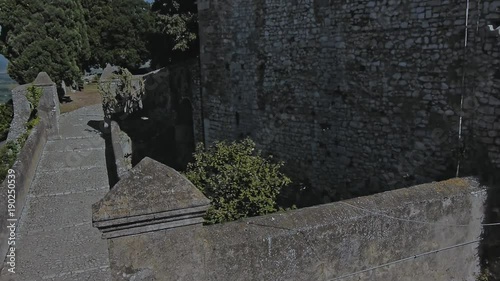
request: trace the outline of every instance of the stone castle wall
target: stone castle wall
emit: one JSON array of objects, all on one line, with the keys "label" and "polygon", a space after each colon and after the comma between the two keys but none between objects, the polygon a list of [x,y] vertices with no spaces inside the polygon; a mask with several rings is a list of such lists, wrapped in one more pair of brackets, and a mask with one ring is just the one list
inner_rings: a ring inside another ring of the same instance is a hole
[{"label": "stone castle wall", "polygon": [[497,169],[499,162],[499,97],[498,88],[499,41],[498,33],[490,32],[487,26],[500,20],[500,1],[470,1],[466,19],[467,1],[428,1],[406,0],[374,1],[311,0],[301,1],[264,0],[204,0],[198,2],[200,27],[202,104],[206,143],[221,139],[235,139],[251,136],[262,149],[286,161],[289,171],[314,188],[311,197],[327,201],[454,176],[461,158],[461,175],[474,172],[476,154],[489,166]]}]

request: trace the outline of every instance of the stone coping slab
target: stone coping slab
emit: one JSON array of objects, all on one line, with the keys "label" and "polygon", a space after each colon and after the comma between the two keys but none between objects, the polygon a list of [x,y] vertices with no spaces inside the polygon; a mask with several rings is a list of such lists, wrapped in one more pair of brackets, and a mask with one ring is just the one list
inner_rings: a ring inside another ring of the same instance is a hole
[{"label": "stone coping slab", "polygon": [[93,220],[95,225],[110,220],[117,220],[128,218],[134,221],[141,220],[141,216],[155,214],[177,210],[186,210],[209,205],[210,201],[188,180],[175,170],[149,158],[145,158],[131,170],[129,174],[119,181],[111,191],[101,200],[93,205]]}]

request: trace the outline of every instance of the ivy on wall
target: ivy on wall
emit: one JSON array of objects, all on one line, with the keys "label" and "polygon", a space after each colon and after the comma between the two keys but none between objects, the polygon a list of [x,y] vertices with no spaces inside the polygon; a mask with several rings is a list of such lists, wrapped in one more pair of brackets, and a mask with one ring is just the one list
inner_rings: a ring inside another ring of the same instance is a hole
[{"label": "ivy on wall", "polygon": [[99,91],[102,97],[102,101],[105,117],[110,121],[114,115],[120,114],[127,115],[143,108],[142,100],[145,94],[145,85],[143,79],[134,77],[126,68],[121,68],[114,74],[113,78],[106,81],[101,81],[99,84]]}]

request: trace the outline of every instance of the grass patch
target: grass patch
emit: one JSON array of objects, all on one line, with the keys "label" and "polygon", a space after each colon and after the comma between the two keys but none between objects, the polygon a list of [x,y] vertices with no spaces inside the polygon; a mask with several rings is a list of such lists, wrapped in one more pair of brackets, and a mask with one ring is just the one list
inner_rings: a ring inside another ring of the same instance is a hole
[{"label": "grass patch", "polygon": [[97,83],[92,83],[84,86],[84,88],[82,91],[78,91],[73,94],[70,90],[67,94],[65,98],[70,101],[65,102],[63,101],[60,105],[60,109],[61,113],[71,112],[80,108],[88,106],[97,104],[101,104],[101,96],[100,96]]}]

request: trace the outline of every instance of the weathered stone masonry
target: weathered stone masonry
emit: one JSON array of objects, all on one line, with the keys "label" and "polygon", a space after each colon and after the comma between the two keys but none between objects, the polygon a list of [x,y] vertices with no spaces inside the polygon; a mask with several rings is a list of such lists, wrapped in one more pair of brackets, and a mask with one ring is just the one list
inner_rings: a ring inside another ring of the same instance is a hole
[{"label": "weathered stone masonry", "polygon": [[322,280],[413,280],[475,280],[480,271],[478,249],[481,234],[485,201],[488,196],[486,188],[473,179],[453,179],[329,204],[209,226],[201,226],[203,214],[210,202],[192,184],[174,170],[146,157],[101,200],[93,205],[93,223],[108,241],[112,280]]},{"label": "weathered stone masonry", "polygon": [[[199,0],[199,11],[201,54],[201,79],[206,143],[222,139],[237,139],[247,135],[252,137],[260,147],[286,161],[290,171],[314,187],[314,197],[328,200],[379,191],[383,187],[398,187],[455,176],[459,155],[469,155],[461,161],[461,174],[472,172],[474,167],[484,167],[473,160],[478,159],[496,168],[500,162],[499,78],[498,72],[500,39],[497,33],[488,31],[487,24],[498,25],[500,1],[470,1],[467,19],[467,1],[428,1],[406,0],[372,1],[309,0],[301,1],[255,0]],[[463,97],[462,136],[459,142],[461,102]],[[466,41],[466,19],[468,23]]]}]

